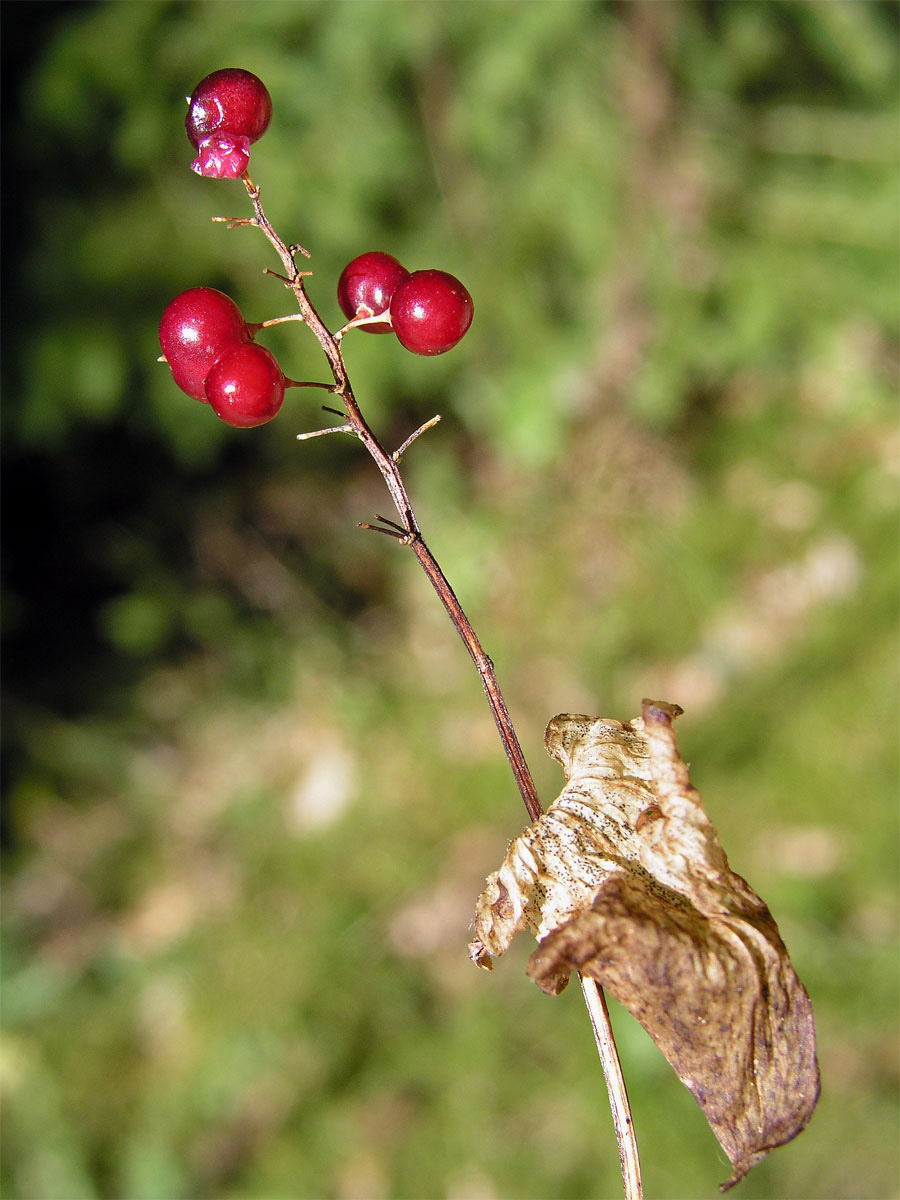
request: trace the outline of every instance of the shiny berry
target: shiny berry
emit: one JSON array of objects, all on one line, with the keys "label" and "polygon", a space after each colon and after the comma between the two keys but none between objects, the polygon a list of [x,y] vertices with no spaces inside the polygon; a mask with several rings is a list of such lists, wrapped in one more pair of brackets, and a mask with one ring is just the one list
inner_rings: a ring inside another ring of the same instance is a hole
[{"label": "shiny berry", "polygon": [[205,401],[204,383],[215,361],[226,347],[250,341],[250,335],[240,311],[231,299],[220,291],[206,287],[197,287],[180,293],[165,309],[159,325],[160,346],[177,385],[194,399]]},{"label": "shiny berry", "polygon": [[202,80],[193,91],[185,124],[188,137],[196,150],[212,134],[244,135],[252,143],[262,136],[268,126],[272,113],[272,102],[268,91],[260,79],[249,71],[237,68],[228,68],[213,72]]},{"label": "shiny berry", "polygon": [[[346,266],[339,279],[337,293],[340,306],[349,321],[360,317],[381,315],[389,308],[393,294],[399,283],[410,274],[394,257],[384,252],[375,251],[365,253],[357,257]],[[391,324],[384,323],[361,327],[369,333],[391,333]]]},{"label": "shiny berry", "polygon": [[225,350],[215,362],[206,379],[206,395],[213,410],[227,424],[241,428],[258,426],[272,419],[281,408],[284,398],[286,381],[273,354],[267,348],[251,343],[242,343]]},{"label": "shiny berry", "polygon": [[391,320],[398,339],[405,348],[416,354],[430,356],[445,352],[457,344],[469,328],[473,315],[473,303],[470,295],[462,283],[452,275],[442,271],[433,269],[413,272],[398,285],[392,296],[390,307]]}]

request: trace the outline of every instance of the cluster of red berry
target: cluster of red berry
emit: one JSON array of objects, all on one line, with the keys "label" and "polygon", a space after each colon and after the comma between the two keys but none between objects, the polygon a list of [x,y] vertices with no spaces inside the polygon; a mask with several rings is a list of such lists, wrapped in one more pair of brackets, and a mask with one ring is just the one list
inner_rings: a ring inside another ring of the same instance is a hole
[{"label": "cluster of red berry", "polygon": [[169,365],[176,384],[191,397],[208,403],[223,421],[237,427],[252,427],[270,421],[281,408],[288,383],[272,352],[251,340],[256,327],[249,327],[235,303],[221,291],[199,286],[181,293],[166,307],[160,322],[159,337],[163,355]]},{"label": "cluster of red berry", "polygon": [[[286,388],[295,384],[285,377],[272,353],[252,340],[261,325],[248,326],[234,302],[215,289],[200,287],[183,292],[167,306],[160,323],[159,336],[163,354],[179,387],[195,399],[208,402],[220,418],[232,426],[251,427],[270,421],[281,409]],[[394,332],[403,347],[426,357],[443,353],[457,344],[472,323],[473,299],[459,279],[441,270],[408,271],[391,255],[376,250],[356,257],[342,272],[338,286],[338,301],[350,325],[371,332]],[[246,178],[251,144],[264,134],[272,114],[271,98],[262,81],[246,70],[231,68],[213,72],[199,83],[190,98],[185,128],[197,155],[191,168],[202,176],[213,178]]]},{"label": "cluster of red berry", "polygon": [[463,284],[451,274],[433,269],[408,272],[392,255],[375,251],[358,256],[343,271],[338,284],[338,300],[343,311],[350,321],[360,321],[360,327],[371,332],[395,332],[402,345],[413,353],[430,356],[445,352],[457,344],[469,328],[473,314],[472,299]]}]

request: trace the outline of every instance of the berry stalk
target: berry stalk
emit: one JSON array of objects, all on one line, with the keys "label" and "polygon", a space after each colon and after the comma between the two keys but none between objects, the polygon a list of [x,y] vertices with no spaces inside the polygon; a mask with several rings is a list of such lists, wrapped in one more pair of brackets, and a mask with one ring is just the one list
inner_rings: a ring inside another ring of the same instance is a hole
[{"label": "berry stalk", "polygon": [[[471,298],[459,282],[441,271],[416,272],[401,279],[395,290],[399,303],[390,302],[390,310],[367,315],[373,306],[365,297],[361,306],[350,297],[342,307],[361,314],[333,335],[324,324],[306,292],[304,278],[308,273],[299,269],[294,257],[309,254],[300,246],[285,243],[270,224],[260,200],[260,191],[244,170],[240,173],[253,208],[254,218],[212,218],[231,227],[254,226],[261,230],[280,258],[285,274],[273,273],[295,294],[300,318],[313,332],[329,363],[335,385],[323,385],[341,398],[348,423],[299,435],[302,440],[336,431],[356,434],[381,472],[401,522],[377,515],[378,525],[360,524],[410,546],[443,605],[476,667],[525,807],[532,822],[539,818],[543,810],[498,683],[494,668],[450,584],[422,536],[398,466],[403,453],[418,436],[438,421],[437,416],[420,427],[393,454],[387,452],[364,418],[355,399],[341,351],[341,339],[346,330],[371,320],[392,323],[401,343],[417,354],[442,353],[462,337],[471,321]],[[580,978],[609,1094],[621,1164],[624,1200],[643,1200],[639,1157],[628,1097],[602,989],[592,978]]]},{"label": "berry stalk", "polygon": [[285,269],[283,281],[294,293],[303,322],[311,329],[327,358],[335,381],[334,391],[342,400],[351,429],[360,439],[381,473],[401,521],[399,527],[387,522],[374,528],[397,538],[402,544],[410,546],[448,614],[476,667],[506,754],[530,819],[535,821],[543,812],[533,780],[498,683],[492,661],[483,648],[467,616],[440,566],[422,536],[399,467],[399,455],[387,452],[364,418],[353,393],[339,342],[324,324],[307,293],[304,281],[306,273],[297,268],[295,257],[300,248],[287,245],[275,230],[266,216],[260,197],[260,190],[245,173],[243,179],[254,213],[253,219],[213,218],[227,221],[230,226],[251,225],[260,229],[277,253]]}]

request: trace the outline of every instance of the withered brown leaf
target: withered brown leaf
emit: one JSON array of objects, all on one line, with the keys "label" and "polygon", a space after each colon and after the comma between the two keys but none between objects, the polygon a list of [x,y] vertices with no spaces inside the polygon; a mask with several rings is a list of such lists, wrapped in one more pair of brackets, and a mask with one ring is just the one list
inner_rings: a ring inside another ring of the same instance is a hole
[{"label": "withered brown leaf", "polygon": [[741,876],[733,872],[676,747],[672,722],[682,709],[662,702],[643,701],[642,717],[625,724],[609,719],[563,714],[551,720],[544,739],[548,751],[564,768],[567,784],[550,808],[511,843],[500,870],[490,876],[477,905],[470,955],[483,968],[505,951],[518,929],[529,927],[541,943],[530,959],[528,973],[545,992],[558,994],[574,969],[595,979],[640,1021],[697,1101],[735,1169],[722,1190],[734,1184],[771,1149],[795,1137],[807,1123],[818,1099],[819,1083],[812,1008],[767,907]]}]

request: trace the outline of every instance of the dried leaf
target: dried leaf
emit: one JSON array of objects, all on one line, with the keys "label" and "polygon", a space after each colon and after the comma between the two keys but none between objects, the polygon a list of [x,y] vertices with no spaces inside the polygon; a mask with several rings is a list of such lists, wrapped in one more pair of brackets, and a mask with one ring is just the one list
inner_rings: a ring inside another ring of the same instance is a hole
[{"label": "dried leaf", "polygon": [[722,1190],[734,1184],[771,1149],[793,1138],[808,1122],[817,1101],[819,1086],[813,1014],[808,995],[796,975],[770,912],[744,879],[732,871],[676,747],[671,721],[682,711],[675,705],[644,701],[642,717],[629,722],[562,714],[550,722],[544,743],[566,772],[567,785],[548,811],[512,842],[500,870],[490,876],[477,905],[471,956],[483,968],[505,951],[515,933],[527,925],[541,942],[528,964],[529,975],[550,995],[562,991],[573,969],[594,978],[640,1021],[699,1104],[735,1170]]}]

